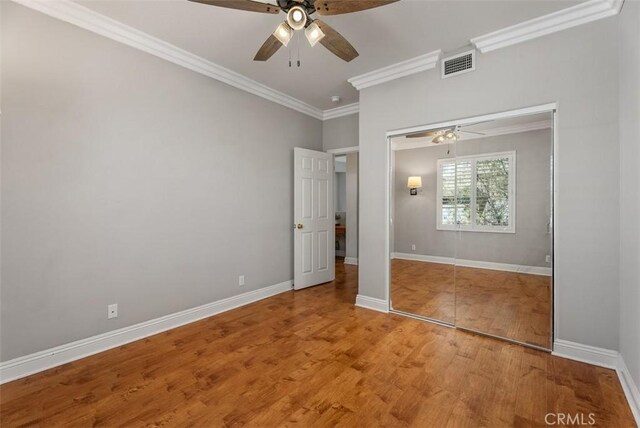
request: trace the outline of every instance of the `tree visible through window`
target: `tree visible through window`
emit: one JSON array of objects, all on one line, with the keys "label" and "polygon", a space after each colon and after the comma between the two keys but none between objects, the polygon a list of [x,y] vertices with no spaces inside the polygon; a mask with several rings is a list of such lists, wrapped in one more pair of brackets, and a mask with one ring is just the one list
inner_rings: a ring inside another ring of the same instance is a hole
[{"label": "tree visible through window", "polygon": [[508,152],[484,155],[460,157],[454,160],[443,159],[438,161],[438,229],[453,229],[486,231],[515,232],[515,152]]}]

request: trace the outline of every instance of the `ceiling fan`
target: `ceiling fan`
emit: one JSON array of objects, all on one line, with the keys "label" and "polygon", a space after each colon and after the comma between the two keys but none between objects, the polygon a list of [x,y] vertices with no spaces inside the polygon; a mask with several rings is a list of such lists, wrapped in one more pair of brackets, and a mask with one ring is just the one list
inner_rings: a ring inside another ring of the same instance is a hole
[{"label": "ceiling fan", "polygon": [[[484,133],[472,131],[468,131],[462,130],[462,125],[456,125],[456,126],[439,129],[430,130],[406,135],[406,138],[420,138],[435,137],[432,139],[432,143],[437,144],[448,142],[453,142],[459,139],[461,134],[468,133],[468,134],[485,135]],[[484,123],[483,121],[478,123]]]},{"label": "ceiling fan", "polygon": [[321,16],[328,16],[355,12],[378,7],[393,3],[400,0],[277,0],[277,5],[251,0],[189,0],[195,2],[215,6],[248,11],[272,14],[283,12],[287,15],[286,20],[278,26],[274,32],[264,43],[254,57],[254,61],[267,61],[282,45],[287,46],[295,31],[304,29],[305,35],[311,45],[314,46],[319,42],[335,55],[347,62],[351,61],[359,55],[355,48],[341,35],[326,23],[318,19],[311,18],[312,14],[316,13]]}]

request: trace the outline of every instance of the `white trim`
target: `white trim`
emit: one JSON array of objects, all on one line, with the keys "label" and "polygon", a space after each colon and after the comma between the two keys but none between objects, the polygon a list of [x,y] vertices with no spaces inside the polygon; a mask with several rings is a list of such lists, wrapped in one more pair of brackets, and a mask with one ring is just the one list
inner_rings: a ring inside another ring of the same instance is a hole
[{"label": "white trim", "polygon": [[327,120],[331,119],[345,116],[359,113],[359,102],[354,103],[339,107],[326,110],[323,111],[322,116],[322,120]]},{"label": "white trim", "polygon": [[344,264],[353,265],[358,265],[358,258],[350,257],[345,257],[344,262]]},{"label": "white trim", "polygon": [[281,283],[203,305],[98,335],[66,344],[0,363],[0,384],[8,382],[92,355],[116,347],[190,323],[288,291],[292,290],[292,280]]},{"label": "white trim", "polygon": [[[70,0],[11,0],[19,4],[150,54],[268,100],[321,120],[326,120],[359,112],[359,102],[331,109],[322,110],[311,105],[178,47],[99,13]],[[572,7],[471,39],[471,43],[483,53],[606,17],[620,13],[624,0],[591,0]],[[359,90],[420,72],[435,68],[442,51],[438,50],[394,64],[348,79],[349,83]]]},{"label": "white trim", "polygon": [[393,80],[435,68],[442,52],[439,48],[438,50],[397,63],[348,79],[348,82],[352,84],[357,90],[361,90],[373,86]]},{"label": "white trim", "polygon": [[502,271],[513,272],[524,274],[538,275],[543,276],[552,276],[552,269],[547,267],[533,266],[499,263],[480,261],[457,259],[455,260],[456,266]]},{"label": "white trim", "polygon": [[413,261],[417,261],[435,263],[442,264],[455,265],[455,257],[430,256],[432,255],[413,254],[409,253],[391,252],[391,259],[397,259]]},{"label": "white trim", "polygon": [[[557,267],[557,262],[559,231],[555,226],[559,215],[558,206],[559,199],[558,196],[558,175],[559,145],[558,118],[559,112],[557,106],[552,115],[553,123],[553,153],[550,171],[552,182],[552,192],[551,199],[552,215],[549,230],[552,241],[552,253],[550,254],[552,267],[552,277],[555,279],[559,278]],[[552,342],[556,337],[556,328],[560,325],[559,320],[557,281],[552,281],[552,294],[553,298],[552,307],[552,314],[551,318],[552,322]]]},{"label": "white trim", "polygon": [[[536,18],[470,39],[471,44],[482,53],[513,45],[594,21],[616,15],[620,12],[624,0],[591,0]],[[438,50],[360,75],[347,79],[357,90],[361,90],[376,85],[430,69],[435,68],[442,50]]]},{"label": "white trim", "polygon": [[484,53],[540,37],[618,14],[622,6],[623,0],[590,0],[565,9],[498,30],[484,35],[473,38],[469,41],[481,52]]},{"label": "white trim", "polygon": [[318,119],[322,120],[324,115],[322,110],[258,82],[247,77],[164,41],[160,39],[96,12],[88,8],[69,0],[12,0],[24,6],[69,23],[163,59],[198,73],[212,78],[234,87]]},{"label": "white trim", "polygon": [[482,269],[521,273],[526,274],[546,276],[551,276],[553,269],[546,267],[521,265],[481,261],[460,259],[445,257],[427,255],[404,253],[395,252],[391,254],[391,259],[397,259],[445,264]]},{"label": "white trim", "polygon": [[552,355],[586,363],[598,366],[612,369],[616,369],[619,356],[617,351],[608,349],[595,347],[578,343],[560,339],[555,339],[553,347]]},{"label": "white trim", "polygon": [[351,153],[355,153],[359,152],[359,146],[353,146],[351,147],[332,149],[326,150],[327,153],[331,153],[335,155],[338,155]]},{"label": "white trim", "polygon": [[618,358],[617,370],[618,376],[629,405],[636,421],[637,425],[640,426],[640,389],[635,383],[629,371],[621,354],[620,354]]},{"label": "white trim", "polygon": [[[441,65],[440,69],[441,73],[441,79],[444,79],[456,76],[470,72],[475,71],[476,67],[476,59],[477,61],[476,49],[472,49],[470,50],[452,55],[449,56],[440,60]],[[461,71],[459,71],[445,75],[445,62],[459,57],[465,56],[471,54],[472,58],[472,67]]]},{"label": "white trim", "polygon": [[636,385],[627,367],[623,357],[618,351],[601,348],[564,340],[556,339],[554,343],[552,355],[577,361],[593,365],[616,370],[622,388],[630,408],[638,426],[640,426],[640,391],[638,385]]},{"label": "white trim", "polygon": [[389,313],[389,302],[385,300],[370,297],[359,294],[356,297],[356,301],[355,306],[372,310],[385,313]]}]

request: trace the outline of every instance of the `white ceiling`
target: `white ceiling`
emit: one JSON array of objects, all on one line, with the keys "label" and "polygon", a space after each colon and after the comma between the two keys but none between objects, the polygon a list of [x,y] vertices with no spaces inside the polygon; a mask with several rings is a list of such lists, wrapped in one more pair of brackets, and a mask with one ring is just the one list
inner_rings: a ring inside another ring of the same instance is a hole
[{"label": "white ceiling", "polygon": [[[376,9],[322,19],[348,39],[361,54],[349,64],[334,56],[319,44],[312,49],[303,37],[299,40],[301,68],[288,66],[289,48],[282,48],[266,63],[251,61],[256,51],[284,18],[284,14],[272,15],[214,7],[182,0],[85,0],[78,3],[95,11],[152,35],[323,110],[358,101],[358,92],[347,82],[348,78],[439,49],[444,51],[455,50],[468,44],[470,38],[571,6],[579,1],[541,0],[466,1],[450,0],[405,0]],[[339,95],[343,100],[337,105],[329,100],[332,95]],[[295,61],[297,54],[293,47],[291,54]],[[294,40],[289,46],[297,46]]]}]

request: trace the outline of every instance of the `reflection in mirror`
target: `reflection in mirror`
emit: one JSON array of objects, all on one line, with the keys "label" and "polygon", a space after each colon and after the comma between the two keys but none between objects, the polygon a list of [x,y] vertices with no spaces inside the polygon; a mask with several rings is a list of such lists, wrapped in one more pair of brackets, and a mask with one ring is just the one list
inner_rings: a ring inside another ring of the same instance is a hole
[{"label": "reflection in mirror", "polygon": [[553,112],[470,123],[466,121],[460,124],[391,138],[391,161],[390,294],[392,310],[446,323],[465,329],[547,349],[551,348],[552,335],[553,185]]},{"label": "reflection in mirror", "polygon": [[437,167],[439,159],[453,159],[455,147],[453,142],[441,144],[431,142],[434,136],[427,136],[426,142],[421,139],[392,143],[393,173],[392,235],[391,286],[391,303],[393,309],[446,323],[453,324],[455,320],[455,291],[454,276],[455,236],[454,232],[440,232],[436,230],[435,204],[437,192]]},{"label": "reflection in mirror", "polygon": [[[463,127],[461,131],[471,133],[475,137],[458,140],[456,162],[457,176],[455,215],[444,211],[439,227],[444,230],[457,229],[455,279],[456,283],[456,326],[549,349],[551,344],[552,229],[552,163],[553,146],[552,113],[534,115],[500,120]],[[457,225],[448,220],[451,216],[456,216]],[[442,178],[440,185],[446,187],[446,181]]]}]

